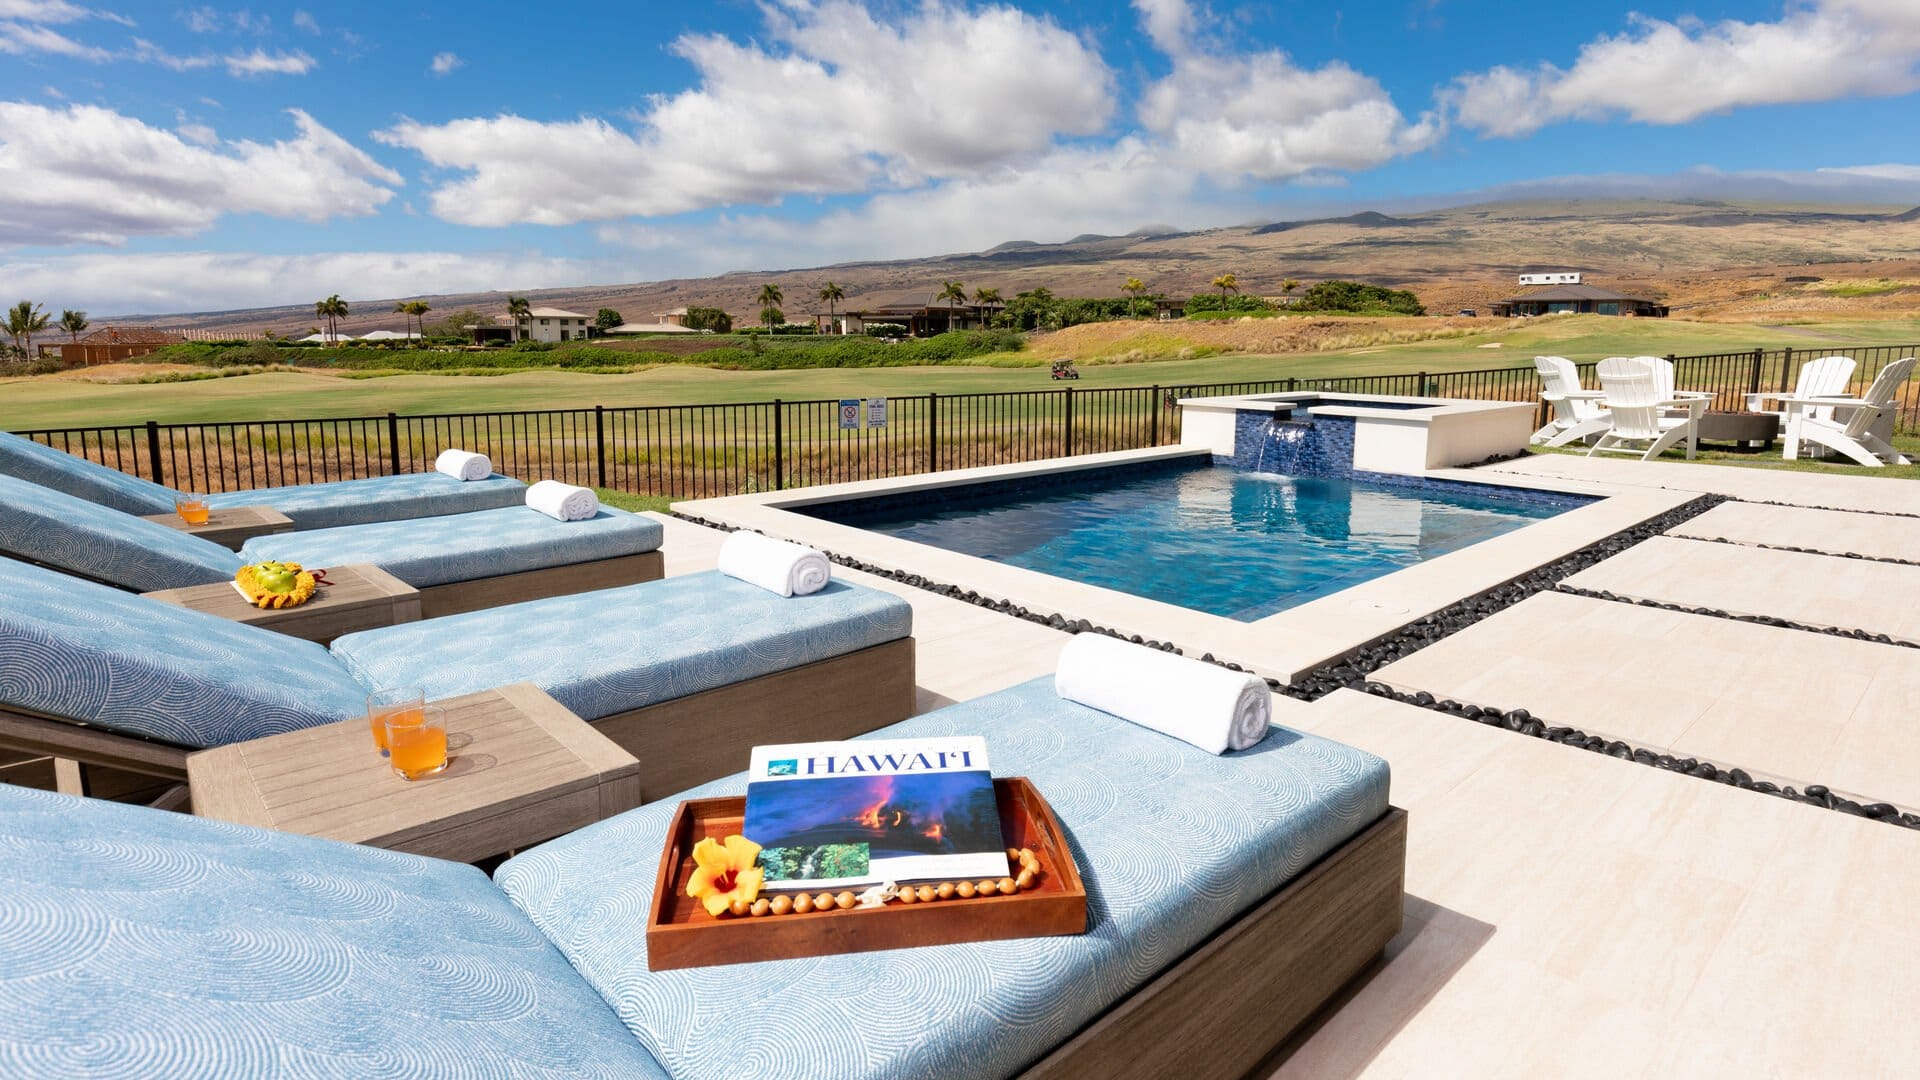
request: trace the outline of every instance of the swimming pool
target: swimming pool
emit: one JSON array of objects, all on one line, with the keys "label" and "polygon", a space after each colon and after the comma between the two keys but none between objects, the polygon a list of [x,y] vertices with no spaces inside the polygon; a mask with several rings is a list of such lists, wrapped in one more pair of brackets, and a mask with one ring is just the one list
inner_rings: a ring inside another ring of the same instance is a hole
[{"label": "swimming pool", "polygon": [[1253,621],[1368,580],[1502,534],[1592,501],[1584,497],[1450,482],[1275,475],[1216,465],[1179,464],[1056,475],[1043,486],[1017,480],[792,508],[802,514],[1241,621]]}]

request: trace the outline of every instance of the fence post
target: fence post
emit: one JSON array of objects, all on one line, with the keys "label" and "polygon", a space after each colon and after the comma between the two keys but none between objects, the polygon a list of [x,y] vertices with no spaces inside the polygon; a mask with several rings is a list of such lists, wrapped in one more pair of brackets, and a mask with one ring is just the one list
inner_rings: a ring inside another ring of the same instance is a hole
[{"label": "fence post", "polygon": [[1074,389],[1068,386],[1065,390],[1065,411],[1064,456],[1071,457],[1074,451]]},{"label": "fence post", "polygon": [[938,459],[938,393],[930,392],[928,396],[928,472],[939,472]]},{"label": "fence post", "polygon": [[1759,393],[1761,381],[1763,361],[1763,351],[1756,348],[1752,353],[1747,393],[1751,395]]},{"label": "fence post", "polygon": [[401,463],[397,419],[397,414],[391,411],[387,415],[387,436],[389,451],[390,475],[398,475],[401,471]]},{"label": "fence post", "polygon": [[1792,370],[1793,349],[1785,346],[1782,350],[1782,357],[1778,390],[1783,393],[1788,392],[1792,386],[1791,374]]},{"label": "fence post", "polygon": [[784,490],[783,414],[783,403],[781,399],[773,399],[773,444],[775,490]]},{"label": "fence post", "polygon": [[165,484],[165,477],[162,463],[158,428],[157,421],[148,420],[146,424],[149,459],[152,479],[156,484]]},{"label": "fence post", "polygon": [[1156,447],[1160,446],[1160,416],[1162,409],[1162,388],[1156,383],[1151,389],[1151,433],[1150,446]]},{"label": "fence post", "polygon": [[595,404],[595,438],[597,471],[596,476],[596,486],[603,489],[607,488],[606,446],[604,424],[604,406]]}]

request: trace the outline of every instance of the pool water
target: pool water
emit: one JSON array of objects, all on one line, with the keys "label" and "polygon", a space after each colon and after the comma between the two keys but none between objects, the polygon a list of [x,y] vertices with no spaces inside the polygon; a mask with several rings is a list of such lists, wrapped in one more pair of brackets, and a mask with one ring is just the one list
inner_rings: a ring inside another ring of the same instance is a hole
[{"label": "pool water", "polygon": [[1466,484],[1386,483],[1330,477],[1292,477],[1205,466],[1175,471],[1109,474],[1090,484],[1030,490],[1016,482],[975,486],[956,498],[908,503],[881,500],[823,505],[802,512],[896,537],[1242,621],[1253,621],[1359,583],[1502,534],[1590,500]]}]

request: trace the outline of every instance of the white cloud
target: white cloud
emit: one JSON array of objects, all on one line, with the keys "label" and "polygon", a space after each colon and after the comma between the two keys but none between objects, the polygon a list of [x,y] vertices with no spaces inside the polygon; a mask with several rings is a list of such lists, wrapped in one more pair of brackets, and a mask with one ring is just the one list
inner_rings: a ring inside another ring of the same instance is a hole
[{"label": "white cloud", "polygon": [[1774,22],[1665,20],[1632,14],[1627,30],[1586,43],[1570,69],[1545,63],[1531,69],[1502,66],[1461,76],[1442,94],[1459,123],[1493,137],[1522,137],[1547,124],[1570,119],[1598,120],[1617,115],[1648,124],[1679,124],[1738,107],[1904,94],[1920,88],[1920,5],[1910,0],[1826,0],[1813,7],[1793,7]]},{"label": "white cloud", "polygon": [[1816,170],[1821,173],[1897,181],[1920,182],[1920,165],[1892,163],[1881,164],[1824,168]]},{"label": "white cloud", "polygon": [[47,27],[14,23],[0,23],[0,53],[19,55],[31,53],[43,53],[94,62],[103,62],[112,59],[113,54],[107,50],[79,42]]},{"label": "white cloud", "polygon": [[0,19],[14,19],[43,24],[56,24],[91,19],[100,19],[132,26],[132,20],[116,13],[83,7],[61,0],[0,0]]},{"label": "white cloud", "polygon": [[1280,50],[1238,55],[1211,48],[1196,36],[1197,17],[1187,0],[1134,0],[1153,43],[1174,62],[1172,73],[1149,86],[1140,105],[1140,118],[1146,129],[1168,140],[1179,158],[1222,181],[1289,179],[1328,169],[1366,169],[1431,146],[1441,134],[1440,121],[1430,116],[1410,123],[1377,81],[1337,60],[1316,69],[1301,68]]},{"label": "white cloud", "polygon": [[230,74],[240,78],[271,74],[304,75],[316,66],[317,62],[303,51],[297,50],[292,53],[277,52],[270,55],[257,47],[249,53],[229,55],[221,59]]},{"label": "white cloud", "polygon": [[131,236],[187,235],[207,228],[223,214],[252,213],[317,222],[334,217],[371,214],[390,199],[401,178],[300,110],[289,110],[298,132],[294,138],[265,144],[243,139],[208,147],[108,109],[78,104],[61,109],[15,102],[0,102],[0,244],[121,243]]},{"label": "white cloud", "polygon": [[176,17],[193,33],[211,33],[219,30],[222,23],[219,11],[209,6],[202,6],[195,8],[182,10],[176,13]]},{"label": "white cloud", "polygon": [[321,29],[314,16],[304,10],[296,10],[292,17],[292,24],[297,28],[307,33],[316,35],[321,33]]},{"label": "white cloud", "polygon": [[440,52],[433,57],[430,64],[431,72],[437,76],[445,76],[463,65],[464,61],[457,54],[450,52]]},{"label": "white cloud", "polygon": [[931,0],[893,19],[882,19],[852,0],[797,0],[785,8],[765,8],[770,46],[740,44],[719,36],[682,36],[672,48],[700,72],[698,88],[652,99],[631,132],[595,117],[549,123],[510,115],[429,124],[406,120],[374,137],[416,150],[435,165],[464,172],[433,191],[434,212],[447,220],[472,225],[555,224],[777,200],[785,195],[848,193],[970,175],[1047,152],[1058,136],[1102,131],[1112,111],[1112,76],[1095,49],[1052,21],[1005,6],[965,7],[956,0]]},{"label": "white cloud", "polygon": [[112,314],[165,313],[293,304],[307,306],[307,311],[288,320],[283,330],[302,329],[311,322],[311,300],[337,292],[353,303],[359,300],[419,295],[423,292],[457,292],[558,287],[619,274],[604,265],[524,253],[424,252],[357,252],[301,255],[201,252],[157,254],[84,254],[0,260],[0,278],[21,294],[48,297],[59,306]]}]

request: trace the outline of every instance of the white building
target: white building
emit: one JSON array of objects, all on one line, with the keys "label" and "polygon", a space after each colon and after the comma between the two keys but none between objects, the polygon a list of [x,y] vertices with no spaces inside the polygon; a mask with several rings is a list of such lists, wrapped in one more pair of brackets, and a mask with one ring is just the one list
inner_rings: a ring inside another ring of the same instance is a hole
[{"label": "white building", "polygon": [[[522,339],[554,343],[588,339],[591,316],[558,308],[533,307],[520,325]],[[513,322],[510,318],[502,317],[499,325],[510,327]]]},{"label": "white building", "polygon": [[1578,272],[1554,271],[1550,272],[1523,273],[1518,276],[1518,283],[1522,286],[1533,286],[1582,284],[1582,274]]}]

